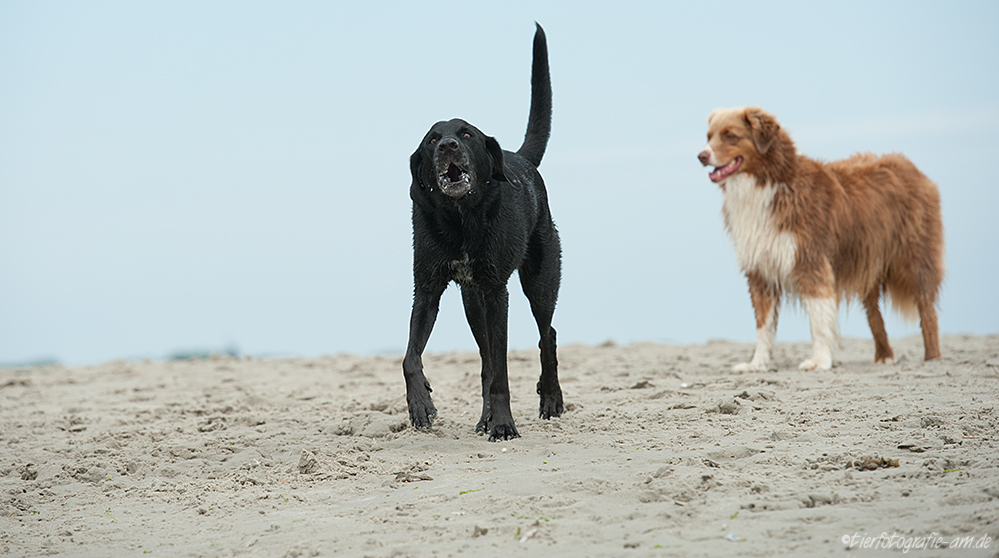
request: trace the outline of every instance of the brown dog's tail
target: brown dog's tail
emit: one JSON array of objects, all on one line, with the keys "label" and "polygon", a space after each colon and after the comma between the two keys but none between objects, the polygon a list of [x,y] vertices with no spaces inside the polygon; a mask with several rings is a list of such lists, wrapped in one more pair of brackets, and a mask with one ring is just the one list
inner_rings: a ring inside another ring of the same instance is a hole
[{"label": "brown dog's tail", "polygon": [[541,26],[536,23],[536,32],[533,45],[532,86],[531,104],[528,125],[524,142],[517,152],[535,166],[539,166],[546,149],[551,130],[552,98],[546,39],[545,34]]}]

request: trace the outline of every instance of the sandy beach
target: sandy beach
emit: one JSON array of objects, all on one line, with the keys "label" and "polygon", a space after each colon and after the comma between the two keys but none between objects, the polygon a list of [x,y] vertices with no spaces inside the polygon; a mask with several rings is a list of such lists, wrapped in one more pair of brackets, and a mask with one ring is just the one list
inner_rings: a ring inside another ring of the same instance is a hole
[{"label": "sandy beach", "polygon": [[536,350],[509,353],[514,416],[522,439],[494,444],[473,432],[480,409],[478,353],[429,353],[424,360],[440,417],[429,433],[409,428],[399,356],[268,359],[221,357],[184,361],[112,362],[97,366],[0,369],[0,554],[5,556],[162,557],[461,556],[999,556],[999,336],[952,336],[942,338],[943,358],[924,364],[920,338],[893,339],[897,363],[874,365],[872,340],[844,340],[830,371],[802,372],[795,366],[810,352],[808,344],[777,344],[776,371],[733,373],[730,366],[751,357],[752,345],[722,342],[694,345],[563,346],[558,354],[567,413],[548,422],[538,419],[535,386],[540,369]]}]

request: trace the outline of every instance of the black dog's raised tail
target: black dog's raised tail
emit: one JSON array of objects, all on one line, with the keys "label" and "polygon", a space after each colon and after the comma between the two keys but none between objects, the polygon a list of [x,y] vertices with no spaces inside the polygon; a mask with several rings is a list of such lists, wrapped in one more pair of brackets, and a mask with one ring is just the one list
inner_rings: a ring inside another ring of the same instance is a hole
[{"label": "black dog's raised tail", "polygon": [[517,152],[535,166],[539,166],[545,152],[551,129],[552,101],[552,96],[546,39],[544,31],[540,25],[536,23],[537,27],[533,45],[532,85],[531,104],[528,125],[524,142]]}]

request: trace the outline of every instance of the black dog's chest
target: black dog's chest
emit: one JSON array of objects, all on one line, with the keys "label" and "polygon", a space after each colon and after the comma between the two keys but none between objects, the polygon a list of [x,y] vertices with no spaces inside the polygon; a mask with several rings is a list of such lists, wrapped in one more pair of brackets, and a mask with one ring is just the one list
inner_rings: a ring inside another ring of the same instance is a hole
[{"label": "black dog's chest", "polygon": [[466,252],[461,260],[456,259],[449,262],[449,266],[451,273],[451,279],[460,285],[465,286],[471,286],[475,284],[472,261]]}]

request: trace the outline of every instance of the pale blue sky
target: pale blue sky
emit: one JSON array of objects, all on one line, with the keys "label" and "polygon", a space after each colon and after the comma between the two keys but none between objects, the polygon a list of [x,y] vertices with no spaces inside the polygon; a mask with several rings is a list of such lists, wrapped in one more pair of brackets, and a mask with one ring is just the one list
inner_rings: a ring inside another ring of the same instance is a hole
[{"label": "pale blue sky", "polygon": [[[943,332],[999,333],[999,188],[992,166],[999,147],[999,4],[993,2],[649,3],[470,3],[24,2],[0,2],[0,363],[51,357],[72,365],[121,358],[161,358],[175,351],[236,346],[244,353],[262,355],[399,352],[405,347],[412,289],[408,157],[433,122],[458,116],[471,121],[510,150],[519,147],[527,122],[532,29],[538,20],[548,34],[554,96],[553,134],[542,167],[563,244],[563,287],[554,322],[561,344],[640,341],[699,342],[720,338],[750,342],[755,336],[751,304],[720,216],[721,196],[697,161],[708,113],[717,106],[760,105],[776,115],[804,153],[831,160],[859,151],[903,151],[942,189],[948,272],[939,314]],[[474,349],[455,287],[447,291],[428,350]],[[535,348],[538,334],[516,279],[511,284],[510,347]],[[783,312],[777,341],[808,339],[807,320],[800,310]],[[863,312],[855,305],[840,314],[844,336],[870,338]],[[919,333],[893,317],[887,325],[891,338]]]}]

